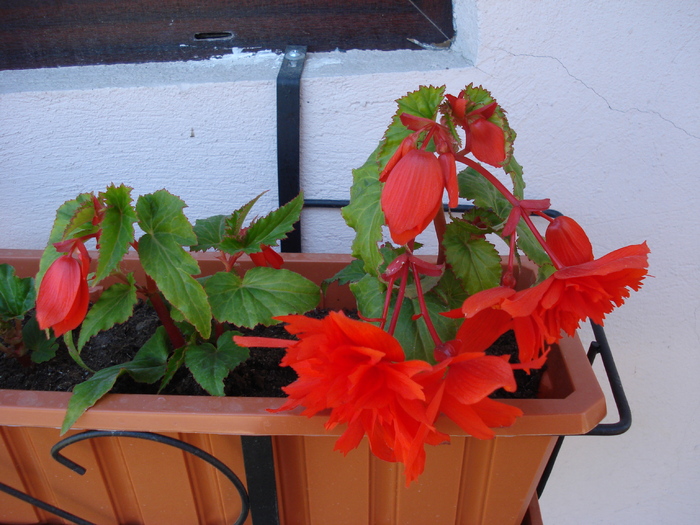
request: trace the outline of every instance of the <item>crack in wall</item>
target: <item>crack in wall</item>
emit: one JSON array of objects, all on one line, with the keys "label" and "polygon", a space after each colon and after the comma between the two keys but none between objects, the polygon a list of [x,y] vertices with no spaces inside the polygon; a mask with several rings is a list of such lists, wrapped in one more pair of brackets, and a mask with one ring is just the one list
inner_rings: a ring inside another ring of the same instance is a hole
[{"label": "crack in wall", "polygon": [[700,140],[700,136],[694,134],[685,129],[674,122],[657,111],[641,109],[636,107],[632,107],[627,109],[621,109],[613,107],[607,99],[594,88],[578,77],[571,73],[571,72],[561,59],[551,55],[517,54],[503,48],[490,48],[492,49],[504,52],[513,57],[520,57],[537,58],[553,60],[559,64],[569,77],[570,77],[590,91],[603,101],[610,110],[621,113],[627,113],[635,111],[639,113],[651,115],[655,116],[692,138]]}]

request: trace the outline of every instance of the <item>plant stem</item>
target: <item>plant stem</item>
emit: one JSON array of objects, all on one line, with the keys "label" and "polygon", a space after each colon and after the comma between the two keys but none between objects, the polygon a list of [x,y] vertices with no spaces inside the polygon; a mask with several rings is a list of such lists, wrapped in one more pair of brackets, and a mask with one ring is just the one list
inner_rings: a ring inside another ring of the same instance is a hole
[{"label": "plant stem", "polygon": [[387,331],[390,335],[394,334],[403,300],[405,294],[405,290],[407,285],[408,273],[408,266],[404,265],[400,271],[401,282],[399,288],[390,325]]},{"label": "plant stem", "polygon": [[[513,206],[520,206],[520,201],[509,191],[507,187],[491,173],[477,162],[462,155],[456,155],[456,159],[474,169],[487,179]],[[564,268],[562,264],[549,248],[546,242],[535,226],[531,219],[527,213],[521,213],[521,217],[532,232],[538,242],[549,256],[555,268],[559,269]]]},{"label": "plant stem", "polygon": [[446,223],[444,211],[441,208],[433,220],[434,225],[438,243],[438,249],[437,264],[441,265],[445,263],[445,251],[443,243],[444,236],[446,229]]},{"label": "plant stem", "polygon": [[182,334],[174,322],[167,307],[161,297],[158,289],[155,283],[151,277],[146,274],[147,290],[147,296],[151,302],[160,320],[166,331],[174,349],[184,346],[186,342]]},{"label": "plant stem", "polygon": [[532,232],[536,239],[545,251],[550,258],[552,262],[556,269],[562,269],[564,266],[559,260],[556,256],[551,250],[545,240],[537,229],[529,216],[525,214],[522,214],[521,217],[525,222],[529,228]]},{"label": "plant stem", "polygon": [[442,342],[433,324],[426,305],[419,274],[416,265],[412,263],[411,266],[413,272],[417,295],[422,316],[435,345],[440,345]]},{"label": "plant stem", "polygon": [[477,162],[462,155],[455,155],[455,159],[474,169],[487,179],[513,206],[519,206],[519,201],[502,182],[498,179],[489,171]]}]

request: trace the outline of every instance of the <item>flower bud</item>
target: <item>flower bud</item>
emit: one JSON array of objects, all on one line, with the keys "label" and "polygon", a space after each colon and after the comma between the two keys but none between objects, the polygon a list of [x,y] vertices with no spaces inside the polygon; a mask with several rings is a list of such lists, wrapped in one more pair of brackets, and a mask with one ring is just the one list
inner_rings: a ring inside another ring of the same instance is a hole
[{"label": "flower bud", "polygon": [[591,244],[583,228],[574,220],[569,217],[563,216],[559,216],[550,223],[546,231],[546,242],[553,253],[564,266],[572,266],[582,264],[594,260],[592,248]]}]

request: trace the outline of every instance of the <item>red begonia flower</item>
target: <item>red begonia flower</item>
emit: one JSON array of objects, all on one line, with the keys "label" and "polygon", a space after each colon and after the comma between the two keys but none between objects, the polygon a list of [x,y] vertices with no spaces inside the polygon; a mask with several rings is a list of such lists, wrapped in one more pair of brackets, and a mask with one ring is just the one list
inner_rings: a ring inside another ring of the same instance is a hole
[{"label": "red begonia flower", "polygon": [[456,123],[462,126],[465,131],[465,144],[464,153],[472,153],[478,160],[494,166],[501,166],[506,158],[506,143],[503,129],[489,120],[497,108],[496,102],[468,111],[468,102],[464,97],[464,91],[457,97],[446,95],[449,104]]},{"label": "red begonia flower", "polygon": [[[463,304],[462,311],[466,319],[460,331],[463,340],[472,342],[471,351],[477,351],[480,346],[490,344],[502,333],[511,328],[514,330],[519,349],[519,360],[524,364],[538,361],[545,353],[545,346],[557,342],[562,336],[562,332],[573,336],[581,321],[590,318],[593,322],[602,325],[606,314],[624,303],[631,289],[638,290],[647,272],[649,249],[645,243],[618,249],[599,259],[561,268],[544,281],[533,287],[517,292],[504,286],[471,295]],[[481,324],[486,319],[490,324]]]},{"label": "red begonia flower", "polygon": [[[84,245],[80,239],[56,244],[57,249],[70,252],[58,258],[51,264],[44,275],[38,292],[36,304],[37,321],[41,330],[52,328],[56,338],[79,326],[84,319],[89,305],[89,291],[87,281],[90,262],[90,258]],[[72,256],[77,250],[78,258]]]},{"label": "red begonia flower", "polygon": [[442,207],[442,197],[445,180],[440,162],[434,154],[423,150],[411,149],[395,165],[388,175],[381,196],[381,205],[392,239],[398,244],[403,245],[413,239],[427,227]]},{"label": "red begonia flower", "polygon": [[522,412],[519,408],[488,399],[489,395],[499,388],[504,388],[509,391],[515,391],[516,385],[512,368],[507,361],[507,357],[488,356],[483,352],[474,352],[462,346],[462,341],[456,339],[452,344],[456,349],[456,355],[445,358],[434,367],[432,371],[417,375],[415,380],[422,384],[429,402],[438,402],[438,410],[456,423],[464,430],[479,439],[491,439],[495,434],[491,427],[510,426]]},{"label": "red begonia flower", "polygon": [[283,265],[284,261],[281,255],[269,246],[265,245],[261,245],[261,252],[251,253],[250,257],[255,266],[262,267],[271,267],[279,270]]},{"label": "red begonia flower", "polygon": [[[423,442],[438,443],[448,438],[435,430],[428,415],[422,386],[414,380],[416,375],[432,368],[427,362],[415,360],[405,361],[403,350],[395,338],[372,324],[349,319],[341,312],[331,312],[325,319],[317,320],[298,315],[282,316],[275,319],[288,323],[285,329],[298,337],[299,341],[286,341],[287,353],[280,364],[294,368],[299,379],[283,389],[289,398],[277,411],[303,407],[302,414],[310,416],[327,409],[331,411],[325,427],[330,428],[346,423],[348,427],[338,440],[335,448],[345,453],[356,447],[364,435],[368,436],[371,449],[379,457],[388,461],[402,461],[406,466],[407,480],[414,479],[422,471],[424,459]],[[236,336],[233,341],[242,346],[267,345],[262,339]],[[269,346],[279,346],[279,341],[272,340]],[[415,443],[416,435],[421,435],[422,441]]]}]

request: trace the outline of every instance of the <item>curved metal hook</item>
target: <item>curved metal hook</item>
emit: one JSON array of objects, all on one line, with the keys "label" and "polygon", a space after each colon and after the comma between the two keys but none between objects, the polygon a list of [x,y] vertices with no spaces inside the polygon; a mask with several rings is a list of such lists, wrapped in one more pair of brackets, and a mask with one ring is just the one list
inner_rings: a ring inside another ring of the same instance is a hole
[{"label": "curved metal hook", "polygon": [[235,473],[221,461],[199,448],[177,439],[153,433],[133,431],[106,431],[95,430],[84,432],[65,438],[54,445],[51,450],[52,457],[61,464],[81,475],[85,474],[86,469],[61,454],[62,449],[70,445],[84,440],[102,437],[125,437],[148,440],[174,447],[193,455],[208,463],[221,472],[235,487],[241,499],[242,510],[233,525],[242,525],[247,518],[250,508],[249,496],[244,485]]}]

